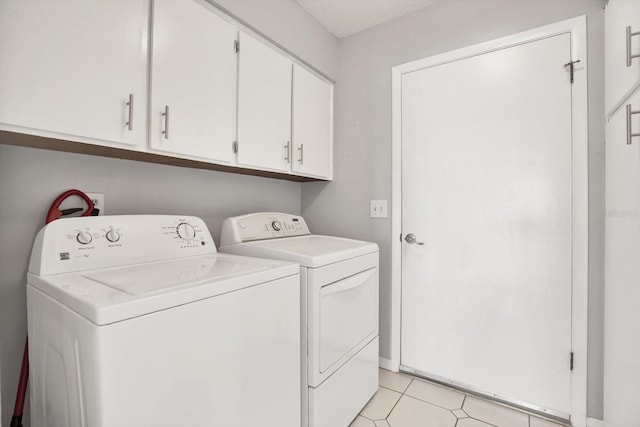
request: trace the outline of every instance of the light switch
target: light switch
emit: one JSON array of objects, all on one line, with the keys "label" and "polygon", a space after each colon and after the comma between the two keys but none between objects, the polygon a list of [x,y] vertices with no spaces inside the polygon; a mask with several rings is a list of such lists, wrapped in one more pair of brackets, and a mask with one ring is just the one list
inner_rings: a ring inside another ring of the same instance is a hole
[{"label": "light switch", "polygon": [[370,205],[370,218],[388,218],[387,207],[387,200],[371,200]]}]

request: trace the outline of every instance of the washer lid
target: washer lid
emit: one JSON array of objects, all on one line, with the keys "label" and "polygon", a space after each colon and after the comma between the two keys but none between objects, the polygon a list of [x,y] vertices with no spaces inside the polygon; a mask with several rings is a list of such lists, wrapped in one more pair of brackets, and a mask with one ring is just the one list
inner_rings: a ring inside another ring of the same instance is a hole
[{"label": "washer lid", "polygon": [[226,293],[298,273],[298,266],[290,263],[223,254],[213,254],[203,256],[139,264],[129,266],[87,271],[82,273],[64,274],[46,276],[28,275],[29,284],[55,299],[72,310],[98,325],[108,324]]},{"label": "washer lid", "polygon": [[259,257],[277,259],[287,261],[296,262],[305,267],[315,268],[378,251],[378,246],[374,243],[323,235],[309,235],[304,236],[246,242],[219,248],[223,252]]}]

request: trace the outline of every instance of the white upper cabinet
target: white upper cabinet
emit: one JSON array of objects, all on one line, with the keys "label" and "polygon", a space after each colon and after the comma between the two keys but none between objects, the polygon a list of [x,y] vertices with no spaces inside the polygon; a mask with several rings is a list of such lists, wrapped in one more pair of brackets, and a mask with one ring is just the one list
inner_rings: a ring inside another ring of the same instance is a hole
[{"label": "white upper cabinet", "polygon": [[151,71],[151,117],[150,136],[151,148],[225,163],[233,160],[233,144],[235,133],[236,55],[234,47],[237,31],[235,27],[218,16],[196,0],[154,0],[153,5],[152,60]]},{"label": "white upper cabinet", "polygon": [[293,101],[292,110],[293,132],[292,143],[293,151],[292,170],[297,173],[331,180],[332,166],[332,96],[333,86],[328,82],[318,77],[297,64],[294,67],[293,82]]},{"label": "white upper cabinet", "polygon": [[148,0],[107,1],[68,0],[64,1],[43,1],[1,0],[0,5],[0,129],[39,134],[102,144],[125,144],[130,147],[143,144],[146,138],[147,39],[149,6]]},{"label": "white upper cabinet", "polygon": [[242,166],[284,172],[289,171],[291,166],[291,105],[292,61],[273,49],[241,31],[240,36],[238,102],[238,148],[237,163]]},{"label": "white upper cabinet", "polygon": [[607,88],[605,96],[606,113],[610,113],[612,109],[633,86],[640,81],[640,56],[635,58],[629,58],[640,54],[640,1],[634,0],[622,0],[609,3],[606,10],[605,41],[605,74],[607,78]]},{"label": "white upper cabinet", "polygon": [[[631,66],[627,66],[627,32],[634,33],[640,32],[640,0],[610,0],[605,11],[605,78],[606,112],[611,113],[614,106],[621,105],[616,113],[610,117],[606,124],[605,183],[606,207],[605,224],[605,320],[603,420],[605,426],[637,426],[640,421],[640,413],[637,406],[619,396],[640,396],[640,342],[637,338],[637,326],[640,322],[638,307],[640,303],[640,270],[637,265],[640,252],[640,141],[640,114],[632,114],[640,110],[640,90],[631,96],[625,97],[640,81],[640,57],[631,59]],[[640,35],[631,36],[629,56],[640,55]]]},{"label": "white upper cabinet", "polygon": [[[56,139],[152,153],[233,167],[280,173],[283,178],[295,176],[332,180],[333,84],[294,61],[291,56],[262,38],[242,31],[246,28],[205,0],[0,0],[0,132],[17,132]],[[22,140],[27,145],[42,146],[43,140]],[[77,144],[77,152],[86,152],[86,147]],[[74,144],[65,144],[66,149],[74,150]]]}]

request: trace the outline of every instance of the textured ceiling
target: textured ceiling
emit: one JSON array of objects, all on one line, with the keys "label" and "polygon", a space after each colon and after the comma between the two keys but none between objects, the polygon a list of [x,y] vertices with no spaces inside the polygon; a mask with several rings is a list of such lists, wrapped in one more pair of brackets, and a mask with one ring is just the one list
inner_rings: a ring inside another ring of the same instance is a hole
[{"label": "textured ceiling", "polygon": [[437,4],[444,0],[294,0],[338,38],[342,38],[366,29],[411,13],[423,8]]}]

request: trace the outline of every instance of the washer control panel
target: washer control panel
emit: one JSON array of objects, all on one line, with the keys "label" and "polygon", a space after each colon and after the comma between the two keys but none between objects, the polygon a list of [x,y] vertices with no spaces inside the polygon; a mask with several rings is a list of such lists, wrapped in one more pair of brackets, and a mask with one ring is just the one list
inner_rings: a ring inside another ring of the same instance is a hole
[{"label": "washer control panel", "polygon": [[36,274],[53,274],[155,261],[203,254],[216,253],[215,244],[207,227],[200,218],[184,216],[144,215],[133,215],[129,216],[106,216],[69,218],[57,220],[47,225],[39,232],[33,249],[29,271]]},{"label": "washer control panel", "polygon": [[232,244],[251,241],[308,235],[311,233],[304,219],[300,216],[283,213],[273,213],[269,212],[252,214],[229,218],[223,222],[221,237],[220,246],[226,246]]}]

